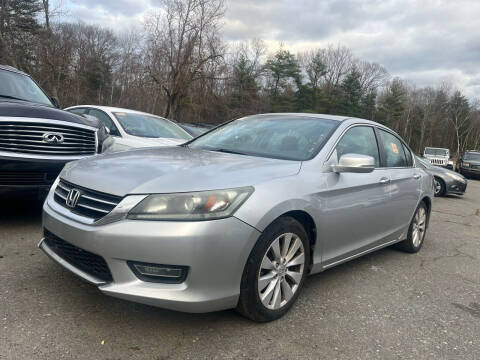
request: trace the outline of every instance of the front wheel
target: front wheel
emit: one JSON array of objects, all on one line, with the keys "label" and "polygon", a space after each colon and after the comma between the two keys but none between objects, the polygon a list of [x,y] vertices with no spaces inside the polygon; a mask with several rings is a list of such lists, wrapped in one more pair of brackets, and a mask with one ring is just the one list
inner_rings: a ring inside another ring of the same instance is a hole
[{"label": "front wheel", "polygon": [[427,221],[428,217],[426,204],[422,201],[418,206],[411,222],[408,232],[407,239],[397,244],[397,247],[404,251],[411,253],[415,253],[419,251],[423,244],[425,236],[427,225]]},{"label": "front wheel", "polygon": [[445,194],[446,187],[444,181],[436,177],[434,177],[434,195],[437,197],[444,196]]},{"label": "front wheel", "polygon": [[239,302],[237,309],[241,314],[252,320],[262,322],[276,320],[285,314],[295,302],[304,283],[310,261],[310,252],[308,236],[302,225],[296,220],[290,217],[281,217],[268,226],[257,242],[252,251],[245,267],[241,283],[241,288]]}]

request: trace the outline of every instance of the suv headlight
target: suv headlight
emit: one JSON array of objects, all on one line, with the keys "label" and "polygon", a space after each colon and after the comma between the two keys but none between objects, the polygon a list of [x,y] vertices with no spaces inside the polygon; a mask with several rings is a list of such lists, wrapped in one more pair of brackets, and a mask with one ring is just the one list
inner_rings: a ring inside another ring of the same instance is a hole
[{"label": "suv headlight", "polygon": [[231,216],[248,198],[254,191],[253,187],[245,187],[241,188],[197,192],[185,193],[159,194],[148,196],[133,208],[126,218],[140,220],[156,220],[189,221],[208,220],[224,218]]},{"label": "suv headlight", "polygon": [[468,163],[462,163],[462,167],[470,167],[470,164]]}]

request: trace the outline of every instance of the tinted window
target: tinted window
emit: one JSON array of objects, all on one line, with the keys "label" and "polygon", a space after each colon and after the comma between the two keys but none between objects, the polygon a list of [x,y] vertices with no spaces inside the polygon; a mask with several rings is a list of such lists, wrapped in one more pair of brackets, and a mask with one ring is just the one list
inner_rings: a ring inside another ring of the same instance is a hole
[{"label": "tinted window", "polygon": [[7,97],[7,98],[11,97],[23,100],[44,104],[51,106],[53,105],[50,100],[35,82],[28,76],[8,71],[4,71],[0,70],[0,96]]},{"label": "tinted window", "polygon": [[84,114],[86,109],[84,108],[78,108],[74,109],[70,109],[68,110],[69,112],[81,115]]},{"label": "tinted window", "polygon": [[140,113],[120,112],[115,112],[114,115],[125,132],[134,136],[152,138],[170,138],[188,140],[192,138],[192,136],[179,126],[172,122],[166,119],[152,115]]},{"label": "tinted window", "polygon": [[385,156],[385,167],[403,167],[407,166],[405,155],[403,148],[402,142],[395,136],[385,131],[379,129],[380,139],[380,145],[383,149]]},{"label": "tinted window", "polygon": [[464,158],[464,160],[467,160],[480,161],[480,153],[465,153]]},{"label": "tinted window", "polygon": [[89,115],[91,115],[95,117],[100,120],[103,124],[105,126],[109,128],[110,132],[111,135],[116,136],[120,136],[120,134],[116,126],[109,116],[101,111],[94,109],[90,109],[89,111]]},{"label": "tinted window", "polygon": [[379,167],[380,165],[378,146],[377,143],[373,128],[366,126],[357,126],[348,130],[343,136],[336,147],[338,161],[342,155],[351,153],[352,154],[359,154],[371,156],[375,159],[375,167]]},{"label": "tinted window", "polygon": [[406,163],[409,167],[413,166],[413,160],[412,155],[409,149],[404,145],[403,144],[403,148],[405,153],[406,159]]},{"label": "tinted window", "polygon": [[224,152],[231,152],[254,156],[276,158],[291,160],[305,160],[313,158],[321,148],[339,123],[338,121],[306,116],[266,115],[260,115],[236,120],[228,123],[192,141],[188,146],[193,148]]}]

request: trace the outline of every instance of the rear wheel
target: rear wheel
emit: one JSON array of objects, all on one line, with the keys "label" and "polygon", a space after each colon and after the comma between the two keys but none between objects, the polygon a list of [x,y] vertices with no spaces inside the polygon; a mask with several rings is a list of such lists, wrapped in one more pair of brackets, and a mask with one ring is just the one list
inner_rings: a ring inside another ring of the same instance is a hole
[{"label": "rear wheel", "polygon": [[434,194],[436,197],[443,196],[445,195],[445,191],[446,187],[444,182],[440,178],[434,177]]},{"label": "rear wheel", "polygon": [[305,280],[310,259],[310,253],[308,237],[304,228],[299,222],[290,217],[281,217],[271,224],[260,237],[250,255],[244,270],[241,285],[241,290],[239,302],[237,309],[241,314],[255,321],[263,322],[275,320],[284,315],[296,301]]},{"label": "rear wheel", "polygon": [[427,208],[423,200],[418,206],[411,222],[408,232],[407,239],[397,244],[397,247],[404,251],[412,253],[418,252],[421,248],[423,244],[426,231],[427,221],[428,217],[427,212]]}]

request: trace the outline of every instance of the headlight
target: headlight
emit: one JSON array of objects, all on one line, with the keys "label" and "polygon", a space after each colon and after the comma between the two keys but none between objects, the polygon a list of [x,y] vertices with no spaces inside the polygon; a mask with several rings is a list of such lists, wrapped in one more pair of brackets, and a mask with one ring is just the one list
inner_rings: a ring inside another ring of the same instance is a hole
[{"label": "headlight", "polygon": [[470,164],[468,163],[462,163],[462,167],[470,167]]},{"label": "headlight", "polygon": [[128,219],[145,220],[158,220],[189,221],[208,220],[224,218],[231,216],[247,199],[253,191],[253,187],[246,187],[232,189],[184,193],[163,194],[151,195],[147,197],[143,200],[130,211],[128,215]]},{"label": "headlight", "polygon": [[464,180],[462,176],[450,173],[446,173],[446,175],[458,181],[462,181]]}]

